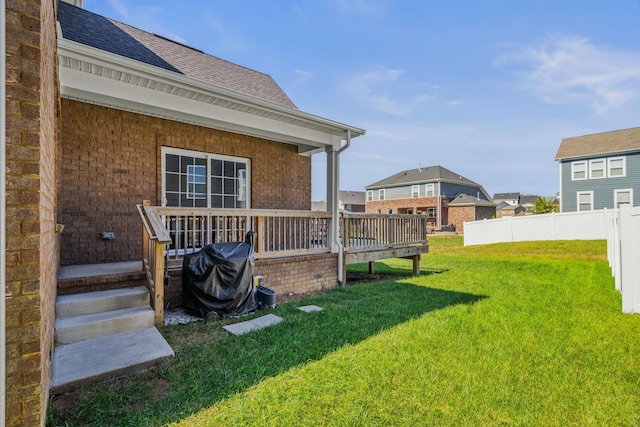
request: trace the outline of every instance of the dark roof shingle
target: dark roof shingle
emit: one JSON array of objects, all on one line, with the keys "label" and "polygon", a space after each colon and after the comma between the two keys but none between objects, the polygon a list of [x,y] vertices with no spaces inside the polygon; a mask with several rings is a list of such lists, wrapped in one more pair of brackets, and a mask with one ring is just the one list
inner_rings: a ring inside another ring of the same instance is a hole
[{"label": "dark roof shingle", "polygon": [[382,187],[387,187],[411,184],[416,184],[430,182],[435,182],[439,180],[477,187],[481,186],[480,185],[462,176],[439,165],[403,171],[367,186],[366,189],[370,189]]},{"label": "dark roof shingle", "polygon": [[297,107],[270,76],[207,54],[201,51],[170,40],[164,37],[156,35],[104,17],[64,2],[59,2],[58,15],[63,38],[173,72],[207,83],[219,86],[297,110]]}]

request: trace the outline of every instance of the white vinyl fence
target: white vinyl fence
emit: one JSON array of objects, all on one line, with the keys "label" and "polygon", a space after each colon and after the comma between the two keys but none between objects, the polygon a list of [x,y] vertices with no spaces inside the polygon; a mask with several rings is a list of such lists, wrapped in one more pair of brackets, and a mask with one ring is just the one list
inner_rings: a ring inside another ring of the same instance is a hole
[{"label": "white vinyl fence", "polygon": [[545,214],[516,217],[507,217],[496,219],[468,222],[464,223],[464,246],[505,242],[531,241],[542,240],[602,240],[606,239],[607,224],[606,219],[607,210],[596,210],[598,211]]},{"label": "white vinyl fence", "polygon": [[615,288],[622,293],[622,312],[627,313],[640,313],[640,207],[623,206],[619,209],[601,210],[588,212],[536,215],[469,222],[464,224],[464,246],[505,242],[545,240],[607,240],[607,252],[608,260],[615,282]]},{"label": "white vinyl fence", "polygon": [[622,312],[627,313],[640,313],[640,207],[623,206],[618,210],[614,210],[608,213],[607,242],[608,261],[615,279],[615,286],[622,294]]}]

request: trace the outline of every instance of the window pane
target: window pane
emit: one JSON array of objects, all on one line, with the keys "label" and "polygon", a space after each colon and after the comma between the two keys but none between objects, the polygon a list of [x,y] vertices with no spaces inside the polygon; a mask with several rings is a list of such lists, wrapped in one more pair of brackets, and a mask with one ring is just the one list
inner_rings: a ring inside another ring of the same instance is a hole
[{"label": "window pane", "polygon": [[178,174],[171,173],[167,173],[166,176],[166,187],[167,191],[174,192],[178,192],[180,187],[180,179]]},{"label": "window pane", "polygon": [[211,193],[214,194],[222,194],[222,178],[218,178],[214,177],[212,178],[211,179]]},{"label": "window pane", "polygon": [[235,199],[237,199],[233,196],[225,196],[224,199],[224,208],[235,208]]},{"label": "window pane", "polygon": [[224,176],[227,177],[235,177],[235,163],[230,161],[224,161]]},{"label": "window pane", "polygon": [[222,176],[222,173],[223,161],[219,160],[212,159],[211,162],[211,170],[210,175],[215,176]]},{"label": "window pane", "polygon": [[214,208],[222,208],[222,196],[218,195],[216,195],[211,197],[211,207]]},{"label": "window pane", "polygon": [[172,155],[168,154],[165,158],[165,163],[166,171],[169,172],[176,172],[176,173],[180,171],[180,163],[179,156],[175,155]]}]

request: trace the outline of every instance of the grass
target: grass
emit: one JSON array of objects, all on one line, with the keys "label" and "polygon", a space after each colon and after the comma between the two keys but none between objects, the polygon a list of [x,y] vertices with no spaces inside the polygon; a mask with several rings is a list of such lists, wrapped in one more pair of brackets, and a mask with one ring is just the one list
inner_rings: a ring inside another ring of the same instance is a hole
[{"label": "grass", "polygon": [[[53,400],[49,413],[49,425],[238,425],[363,425],[640,425],[640,316],[622,314],[620,296],[615,290],[605,259],[605,242],[542,242],[463,247],[460,238],[431,238],[431,253],[423,258],[422,275],[410,278],[411,261],[393,260],[376,264],[376,272],[384,274],[387,280],[348,286],[340,290],[280,306],[272,312],[286,319],[281,324],[240,337],[227,335],[217,323],[169,327],[163,331],[177,356],[150,372],[88,386],[74,394]],[[302,313],[295,307],[314,303],[326,309],[317,313]],[[366,265],[357,265],[352,270],[366,271]]]}]

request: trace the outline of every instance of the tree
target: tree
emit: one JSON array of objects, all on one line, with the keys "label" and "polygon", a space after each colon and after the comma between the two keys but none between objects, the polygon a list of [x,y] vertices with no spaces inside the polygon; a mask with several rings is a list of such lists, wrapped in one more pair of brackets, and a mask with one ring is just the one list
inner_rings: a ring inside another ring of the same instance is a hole
[{"label": "tree", "polygon": [[558,212],[558,206],[551,201],[547,201],[546,199],[540,197],[534,201],[534,205],[533,214],[542,214]]}]

